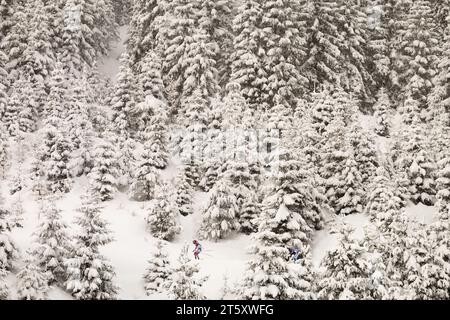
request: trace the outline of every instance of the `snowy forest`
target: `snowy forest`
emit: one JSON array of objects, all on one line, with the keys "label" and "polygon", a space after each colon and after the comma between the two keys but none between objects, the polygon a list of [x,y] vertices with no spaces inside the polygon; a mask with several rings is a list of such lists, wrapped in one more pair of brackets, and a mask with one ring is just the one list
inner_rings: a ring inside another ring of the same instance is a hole
[{"label": "snowy forest", "polygon": [[[353,300],[450,299],[450,0],[0,0],[0,300],[222,299],[257,300]],[[293,248],[298,251],[295,259],[290,255]]]}]

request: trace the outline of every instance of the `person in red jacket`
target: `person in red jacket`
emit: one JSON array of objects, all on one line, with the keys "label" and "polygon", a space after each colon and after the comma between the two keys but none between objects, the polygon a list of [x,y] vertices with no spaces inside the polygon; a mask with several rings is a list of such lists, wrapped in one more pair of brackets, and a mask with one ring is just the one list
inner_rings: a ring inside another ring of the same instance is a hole
[{"label": "person in red jacket", "polygon": [[199,259],[199,255],[202,250],[202,247],[200,243],[196,240],[194,240],[193,243],[195,246],[194,251],[193,249],[194,257],[195,259]]}]

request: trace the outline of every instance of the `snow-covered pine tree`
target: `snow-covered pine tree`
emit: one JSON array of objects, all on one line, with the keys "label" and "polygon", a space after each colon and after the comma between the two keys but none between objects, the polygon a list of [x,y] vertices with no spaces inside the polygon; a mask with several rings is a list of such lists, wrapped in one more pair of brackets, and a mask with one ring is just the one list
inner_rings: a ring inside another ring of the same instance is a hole
[{"label": "snow-covered pine tree", "polygon": [[25,211],[23,205],[23,199],[21,194],[20,191],[17,197],[16,197],[10,206],[10,210],[11,218],[10,218],[12,226],[15,227],[21,228],[23,227],[24,215]]},{"label": "snow-covered pine tree", "polygon": [[332,100],[331,94],[328,87],[326,87],[317,92],[313,93],[311,96],[311,100],[309,108],[311,126],[315,130],[317,134],[322,135],[326,131],[328,126],[331,122],[333,117],[333,113],[335,108],[333,98]]},{"label": "snow-covered pine tree", "polygon": [[64,12],[64,6],[66,2],[65,0],[59,0],[53,1],[47,0],[43,0],[44,5],[44,9],[48,16],[49,32],[52,45],[52,48],[62,48],[63,44],[63,30]]},{"label": "snow-covered pine tree", "polygon": [[11,238],[9,234],[13,227],[9,220],[9,212],[0,207],[0,300],[6,300],[9,295],[9,288],[4,278],[9,274],[13,266],[13,261],[18,258],[19,252],[16,245]]},{"label": "snow-covered pine tree", "polygon": [[241,128],[243,125],[243,120],[242,115],[250,108],[242,93],[240,84],[236,82],[231,82],[226,85],[226,93],[221,102],[222,103],[217,103],[220,105],[220,109],[223,115],[222,123],[221,124],[224,129],[229,130],[237,128]]},{"label": "snow-covered pine tree", "polygon": [[427,264],[421,268],[425,274],[425,279],[430,279],[427,283],[428,294],[430,299],[448,299],[450,292],[444,288],[449,287],[450,277],[450,239],[448,236],[448,232],[450,225],[450,168],[449,151],[445,155],[439,163],[439,169],[437,177],[437,201],[436,206],[438,210],[438,219],[427,228],[428,247],[431,249],[427,257],[433,262],[429,265]]},{"label": "snow-covered pine tree", "polygon": [[375,84],[374,92],[379,91],[382,86],[390,88],[389,77],[391,70],[391,62],[390,55],[393,43],[392,34],[392,24],[390,20],[390,14],[392,10],[391,0],[369,0],[367,4],[368,32],[369,39],[367,45],[367,51],[370,63],[369,67]]},{"label": "snow-covered pine tree", "polygon": [[415,121],[426,116],[426,111],[425,109],[421,109],[420,104],[421,103],[410,94],[408,93],[402,105],[399,106],[398,109],[402,117],[402,122],[408,125],[410,125]]},{"label": "snow-covered pine tree", "polygon": [[311,253],[307,252],[294,264],[292,263],[288,266],[298,273],[299,280],[300,298],[302,300],[317,300],[317,295],[316,280],[318,275],[314,268],[311,258]]},{"label": "snow-covered pine tree", "polygon": [[[15,5],[14,13],[14,22],[10,30],[12,33],[7,36],[1,47],[5,49],[9,56],[8,70],[12,81],[20,79],[26,79],[29,83],[29,92],[30,96],[27,99],[36,103],[36,109],[42,108],[43,99],[46,94],[44,84],[50,70],[53,60],[54,55],[52,50],[48,24],[48,15],[45,11],[44,5],[41,0],[32,0],[25,2],[20,2]],[[17,35],[16,32],[23,32]]]},{"label": "snow-covered pine tree", "polygon": [[341,191],[337,190],[336,189],[337,193],[335,195],[336,211],[341,214],[345,214],[358,213],[362,211],[364,203],[363,192],[361,184],[362,179],[359,171],[358,170],[357,162],[353,158],[351,154],[344,162],[343,165],[340,177],[339,177],[343,183]]},{"label": "snow-covered pine tree", "polygon": [[436,195],[434,176],[435,169],[435,165],[433,160],[426,150],[422,149],[416,155],[413,160],[409,169],[408,174],[411,184],[410,186],[411,198],[413,202],[418,203],[420,202],[426,205],[432,205],[435,200],[435,193]]},{"label": "snow-covered pine tree", "polygon": [[76,298],[80,300],[115,300],[119,289],[116,285],[114,280],[115,274],[113,267],[110,263],[99,251],[101,247],[110,243],[114,240],[108,227],[108,223],[101,217],[101,212],[102,208],[100,204],[101,199],[97,196],[94,190],[89,189],[83,197],[81,205],[78,210],[80,214],[75,221],[80,228],[80,232],[76,235],[74,247],[71,253],[71,257],[65,261],[68,278],[65,284],[67,290]]},{"label": "snow-covered pine tree", "polygon": [[360,123],[355,122],[350,128],[349,140],[354,154],[355,160],[357,164],[358,170],[361,175],[361,182],[364,187],[371,181],[372,181],[379,161],[376,148],[375,140],[372,133],[368,129],[363,129]]},{"label": "snow-covered pine tree", "polygon": [[450,124],[450,54],[450,12],[446,19],[447,26],[444,31],[443,35],[444,34],[442,46],[442,52],[438,57],[438,61],[437,65],[438,73],[434,80],[435,82],[432,93],[429,98],[429,102],[431,110],[433,113],[435,118],[440,118],[444,116],[440,113],[442,106],[444,111],[447,116],[446,124]]},{"label": "snow-covered pine tree", "polygon": [[192,96],[182,101],[182,117],[186,127],[178,147],[186,170],[186,174],[192,187],[197,187],[200,182],[200,173],[201,175],[200,161],[202,161],[205,139],[205,132],[208,125],[209,111],[208,101],[202,97],[201,91],[195,91]]},{"label": "snow-covered pine tree", "polygon": [[[44,91],[43,84],[49,75],[55,59],[55,51],[52,45],[50,18],[51,18],[50,14],[46,11],[45,5],[43,0],[30,0],[25,3],[25,8],[28,19],[27,46],[21,56],[23,72],[29,77],[35,91],[35,95],[46,95],[46,92]],[[37,107],[40,109],[42,102],[37,99]]]},{"label": "snow-covered pine tree", "polygon": [[[251,189],[256,190],[259,183],[258,160],[258,140],[255,128],[258,126],[253,111],[245,100],[240,90],[240,85],[236,83],[229,83],[227,86],[228,93],[223,100],[223,105],[220,110],[224,109],[224,113],[222,123],[222,129],[225,130],[224,140],[219,140],[218,151],[222,154],[225,147],[226,164],[222,166],[226,176],[230,178],[236,189],[239,202],[243,199],[242,193],[246,193],[246,189]],[[274,122],[279,122],[276,118]]]},{"label": "snow-covered pine tree", "polygon": [[48,284],[48,280],[46,274],[32,261],[27,261],[25,265],[17,274],[17,298],[21,300],[43,300],[47,299],[47,292],[49,289]]},{"label": "snow-covered pine tree", "polygon": [[448,26],[446,22],[450,12],[450,9],[448,0],[441,0],[443,1],[437,0],[431,0],[432,7],[436,18],[437,23],[441,29],[440,31],[444,30],[447,26]]},{"label": "snow-covered pine tree", "polygon": [[215,185],[211,191],[210,199],[202,214],[202,220],[199,232],[200,237],[204,239],[211,239],[215,240],[222,239],[229,235],[234,230],[239,230],[239,225],[237,213],[238,209],[238,205],[236,197],[229,182],[226,178],[222,177]]},{"label": "snow-covered pine tree", "polygon": [[148,105],[144,109],[141,117],[142,123],[141,122],[142,128],[138,134],[142,137],[146,145],[145,150],[150,149],[154,153],[153,157],[155,162],[154,166],[159,169],[165,169],[168,163],[168,157],[169,157],[167,148],[168,142],[168,131],[167,129],[169,120],[168,115],[167,105],[159,100],[156,99],[151,96],[147,96],[144,104]]},{"label": "snow-covered pine tree", "polygon": [[175,0],[170,6],[170,10],[166,10],[166,31],[164,35],[165,43],[163,58],[163,72],[166,76],[163,80],[167,84],[168,94],[168,99],[175,108],[179,107],[183,100],[192,95],[194,91],[198,91],[202,98],[213,97],[219,90],[218,81],[217,60],[218,45],[208,36],[208,30],[204,30],[200,24],[199,21],[203,1]]},{"label": "snow-covered pine tree", "polygon": [[113,140],[112,140],[115,151],[117,153],[118,177],[117,181],[118,187],[126,189],[130,183],[131,177],[132,179],[132,174],[135,169],[136,161],[136,154],[137,142],[135,139],[128,136],[126,132],[125,136],[119,135],[113,135]]},{"label": "snow-covered pine tree", "polygon": [[402,88],[403,103],[409,95],[418,103],[419,110],[422,120],[428,120],[430,116],[427,102],[427,98],[431,91],[433,85],[432,81],[436,73],[436,69],[438,46],[438,36],[436,32],[436,25],[432,10],[430,1],[426,0],[413,1],[407,17],[407,29],[403,35],[399,51],[399,66],[400,70],[399,79],[399,83]]},{"label": "snow-covered pine tree", "polygon": [[9,289],[7,284],[5,280],[5,278],[7,274],[6,270],[0,268],[0,302],[1,300],[5,300],[8,298],[9,294]]},{"label": "snow-covered pine tree", "polygon": [[175,86],[168,86],[173,90],[182,90],[179,99],[175,99],[174,101],[182,101],[184,97],[188,97],[199,92],[203,98],[210,98],[215,96],[215,94],[219,92],[220,88],[218,84],[217,56],[218,48],[218,44],[210,40],[210,39],[205,31],[202,30],[195,33],[192,37],[192,43],[189,44],[186,49],[184,61],[185,65],[181,65],[182,72],[180,77],[174,79]]},{"label": "snow-covered pine tree", "polygon": [[14,196],[17,192],[18,193],[24,189],[26,183],[24,178],[22,169],[23,161],[24,160],[19,160],[17,165],[15,169],[16,169],[11,178],[11,180],[9,183],[9,194]]},{"label": "snow-covered pine tree", "polygon": [[176,266],[173,269],[173,271],[168,281],[168,290],[170,293],[172,298],[176,300],[196,300],[205,298],[201,291],[203,283],[207,280],[207,278],[198,276],[199,268],[197,263],[189,259],[188,254],[189,248],[187,245],[183,247]]},{"label": "snow-covered pine tree", "polygon": [[[9,288],[5,280],[6,277],[9,273],[11,271],[13,260],[17,259],[19,255],[19,252],[16,245],[11,238],[9,234],[14,226],[12,224],[10,220],[10,212],[6,211],[3,207],[3,199],[0,195],[0,300],[6,300],[9,295]],[[0,191],[1,194],[1,188]]]},{"label": "snow-covered pine tree", "polygon": [[221,157],[223,151],[222,147],[224,142],[223,137],[224,136],[220,129],[215,129],[211,130],[208,130],[208,134],[205,138],[204,146],[204,161],[200,171],[204,172],[199,182],[199,186],[202,191],[207,192],[211,190],[218,180],[220,175],[223,173],[224,167],[223,161]]},{"label": "snow-covered pine tree", "polygon": [[0,123],[0,178],[5,179],[6,172],[8,168],[9,163],[8,144],[8,140],[9,136],[6,131],[6,130],[3,125],[3,124]]},{"label": "snow-covered pine tree", "polygon": [[450,218],[450,150],[447,150],[438,164],[438,169],[436,182],[437,196],[436,194],[437,202],[436,207],[437,207],[441,216]]},{"label": "snow-covered pine tree", "polygon": [[156,51],[150,50],[145,56],[141,64],[139,76],[139,80],[140,86],[143,92],[144,97],[151,96],[161,101],[165,102],[165,87],[162,78],[161,69],[162,71],[162,62],[159,56]]},{"label": "snow-covered pine tree", "polygon": [[230,0],[204,0],[200,2],[199,15],[199,28],[206,31],[206,33],[212,42],[216,43],[218,47],[216,54],[217,67],[219,75],[219,82],[222,86],[228,82],[230,70],[229,69],[230,65],[229,58],[231,51],[233,38],[231,22],[233,10],[233,2]]},{"label": "snow-covered pine tree", "polygon": [[45,123],[50,124],[55,126],[62,127],[61,122],[67,118],[69,112],[71,111],[69,106],[67,106],[69,97],[69,77],[65,73],[62,63],[57,62],[54,67],[48,80],[49,93],[44,106],[42,114]]},{"label": "snow-covered pine tree", "polygon": [[148,262],[148,266],[144,275],[145,287],[146,294],[149,295],[156,293],[158,293],[167,288],[167,283],[171,275],[171,271],[170,264],[168,259],[168,255],[165,249],[165,243],[162,241],[158,241],[156,245],[156,250],[153,254],[151,258]]},{"label": "snow-covered pine tree", "polygon": [[359,300],[367,298],[368,294],[368,276],[369,264],[363,255],[366,253],[365,248],[352,237],[353,228],[346,225],[340,229],[340,235],[341,239],[337,248],[327,253],[322,262],[322,267],[325,269],[318,282],[318,298],[330,300],[342,299],[347,300]]},{"label": "snow-covered pine tree", "polygon": [[313,87],[327,83],[343,85],[346,91],[350,91],[360,98],[367,98],[370,94],[371,78],[367,69],[366,56],[367,36],[366,32],[367,18],[362,8],[357,1],[340,1],[324,0],[315,2],[309,14],[311,19],[308,30],[308,51],[307,58],[303,66],[305,74]]},{"label": "snow-covered pine tree", "polygon": [[13,4],[7,4],[11,7],[10,17],[3,26],[8,32],[4,34],[4,37],[2,43],[2,48],[8,57],[8,62],[7,69],[12,79],[18,80],[21,67],[21,61],[24,51],[28,45],[28,19],[25,7],[26,7],[26,2],[16,2]]},{"label": "snow-covered pine tree", "polygon": [[50,192],[55,193],[61,192],[66,193],[70,191],[72,182],[71,178],[72,176],[69,166],[71,155],[71,145],[64,134],[57,128],[51,125],[45,127],[43,140],[42,143],[42,152],[40,152],[38,156],[42,162],[42,172],[46,181],[47,187]]},{"label": "snow-covered pine tree", "polygon": [[420,250],[417,255],[417,259],[420,264],[421,275],[411,285],[415,292],[414,299],[427,300],[444,300],[449,299],[450,293],[448,289],[450,286],[450,262],[449,264],[450,251],[448,247],[449,244],[448,237],[446,243],[444,241],[440,242],[433,238],[430,239],[428,233],[421,233],[420,240]]},{"label": "snow-covered pine tree", "polygon": [[408,26],[407,17],[412,0],[370,0],[369,5],[368,16],[369,22],[368,26],[370,39],[368,45],[368,56],[375,87],[373,93],[380,89],[383,85],[386,88],[390,97],[394,103],[399,101],[398,93],[402,89],[399,83],[399,74],[401,71],[401,65],[399,57],[399,52],[402,42],[402,38]]},{"label": "snow-covered pine tree", "polygon": [[242,132],[236,131],[236,135],[234,145],[236,146],[231,151],[226,164],[224,164],[225,169],[224,175],[229,181],[237,201],[238,208],[236,214],[239,218],[244,201],[248,200],[248,196],[252,191],[255,192],[257,188],[257,184],[251,172],[251,151],[246,140],[240,141],[246,137],[239,137]]},{"label": "snow-covered pine tree", "polygon": [[131,13],[132,13],[131,8],[132,10],[132,3],[131,1],[123,0],[117,0],[112,3],[113,6],[116,23],[120,26],[124,26],[125,25],[129,22]]},{"label": "snow-covered pine tree", "polygon": [[264,67],[263,56],[263,36],[261,28],[262,7],[260,2],[256,0],[245,0],[239,8],[238,13],[233,21],[233,31],[235,35],[233,42],[233,52],[231,56],[231,70],[230,81],[239,84],[242,94],[252,107],[262,103],[262,95],[263,89],[267,84],[267,75]]},{"label": "snow-covered pine tree", "polygon": [[399,136],[400,140],[400,149],[399,154],[396,160],[396,164],[397,170],[402,172],[407,176],[408,182],[408,190],[411,196],[411,200],[416,203],[420,202],[426,205],[433,205],[436,193],[435,186],[435,162],[426,147],[430,144],[429,139],[426,135],[424,125],[418,118],[418,116],[415,116],[411,125],[404,125],[399,129],[403,132]]},{"label": "snow-covered pine tree", "polygon": [[233,142],[231,139],[227,140],[230,136],[231,130],[226,130],[223,125],[224,116],[222,113],[224,109],[224,105],[222,101],[219,97],[215,97],[211,102],[207,122],[208,124],[205,131],[203,145],[203,163],[201,167],[201,171],[204,172],[203,176],[200,180],[199,185],[202,191],[209,192],[216,182],[217,182],[219,175],[223,173],[225,160],[224,158],[226,148],[232,148]]},{"label": "snow-covered pine tree", "polygon": [[240,299],[251,300],[264,300],[269,299],[284,300],[313,299],[313,291],[310,287],[312,284],[307,282],[308,276],[312,274],[311,270],[304,272],[300,272],[288,262],[289,253],[285,243],[290,240],[289,233],[281,233],[278,231],[279,223],[278,219],[264,212],[263,217],[260,221],[258,232],[252,237],[252,252],[254,256],[247,266],[247,270],[241,283],[237,289],[237,294]]},{"label": "snow-covered pine tree", "polygon": [[154,237],[168,241],[171,241],[176,235],[180,233],[181,229],[178,221],[177,210],[174,205],[172,200],[172,196],[169,191],[169,187],[164,181],[156,186],[155,194],[148,208],[148,214],[146,220],[148,229]]},{"label": "snow-covered pine tree", "polygon": [[161,50],[163,46],[161,36],[166,21],[163,20],[164,14],[170,2],[165,0],[134,0],[131,6],[131,14],[129,36],[127,47],[133,66],[138,65],[145,60],[146,55],[152,50]]},{"label": "snow-covered pine tree", "polygon": [[129,193],[132,199],[139,201],[147,201],[153,199],[156,193],[155,189],[159,183],[160,177],[158,168],[160,164],[158,160],[159,150],[155,150],[153,140],[147,140],[144,144],[140,158],[135,167],[135,170],[132,174],[130,189]]},{"label": "snow-covered pine tree", "polygon": [[63,37],[64,41],[61,50],[64,62],[67,67],[72,67],[76,70],[81,71],[85,64],[89,66],[93,66],[98,57],[107,53],[111,42],[117,35],[117,25],[115,21],[113,6],[111,0],[93,1],[95,0],[68,0],[65,5],[64,12],[65,10],[64,29]]},{"label": "snow-covered pine tree", "polygon": [[321,229],[323,225],[321,214],[321,204],[325,201],[312,183],[311,177],[311,173],[304,169],[302,155],[294,155],[290,150],[282,148],[277,156],[277,160],[274,165],[272,186],[269,186],[266,197],[262,204],[263,215],[269,215],[273,220],[278,222],[278,226],[275,231],[287,239],[286,245],[292,245],[301,248],[304,252],[309,247],[313,231]]},{"label": "snow-covered pine tree", "polygon": [[[291,147],[299,152],[302,152],[305,156],[306,161],[305,166],[312,171],[316,178],[316,187],[319,177],[318,173],[320,165],[320,150],[325,140],[323,140],[320,133],[313,127],[312,112],[313,110],[309,108],[311,104],[305,103],[305,106],[299,106],[294,115],[292,130],[293,135],[291,139]],[[320,124],[322,127],[321,131],[325,128],[324,124]],[[320,127],[316,128],[320,130]]]},{"label": "snow-covered pine tree", "polygon": [[11,17],[13,13],[13,6],[12,4],[13,0],[5,0],[1,2],[0,3],[0,42],[2,41],[9,32],[8,32],[12,24]]},{"label": "snow-covered pine tree", "polygon": [[201,0],[199,4],[200,11],[199,14],[199,25],[202,29],[207,31],[209,37],[215,42],[219,44],[222,43],[225,49],[225,42],[229,41],[228,37],[231,37],[230,22],[231,17],[233,9],[233,5],[232,1],[228,0],[220,0],[216,1],[212,0]]},{"label": "snow-covered pine tree", "polygon": [[62,33],[62,49],[60,53],[60,59],[63,64],[66,71],[71,72],[81,72],[86,61],[83,60],[81,50],[82,52],[84,44],[80,45],[83,35],[81,16],[82,7],[80,1],[76,0],[67,0],[65,2],[63,11],[64,13],[63,19],[64,23]]},{"label": "snow-covered pine tree", "polygon": [[84,94],[88,102],[102,108],[107,109],[106,106],[109,105],[110,100],[113,95],[114,86],[112,84],[111,79],[106,79],[101,75],[99,70],[98,63],[96,63],[93,68],[86,67],[84,74],[86,75],[81,78],[85,78],[87,83],[82,87],[84,88],[82,93]]},{"label": "snow-covered pine tree", "polygon": [[176,180],[176,184],[175,205],[180,215],[185,216],[189,215],[193,213],[193,192],[192,188],[190,184],[184,168],[177,174]]},{"label": "snow-covered pine tree", "polygon": [[10,134],[14,136],[21,132],[26,133],[35,131],[37,118],[37,109],[34,98],[33,88],[29,80],[22,76],[12,84],[9,95],[5,112],[3,116],[4,125],[6,125]]},{"label": "snow-covered pine tree", "polygon": [[388,224],[390,222],[384,220],[387,218],[392,218],[393,211],[398,212],[403,207],[401,198],[397,195],[395,183],[392,179],[387,171],[383,167],[379,167],[373,180],[368,189],[369,191],[365,212],[370,216],[371,220]]},{"label": "snow-covered pine tree", "polygon": [[131,115],[131,111],[136,107],[136,100],[138,92],[137,89],[137,82],[131,68],[129,55],[125,53],[121,56],[120,63],[120,69],[115,91],[114,95],[111,101],[111,107],[113,111],[113,117],[114,131],[123,139],[127,139],[132,134],[133,130],[137,130],[133,126],[134,119]]},{"label": "snow-covered pine tree", "polygon": [[87,92],[88,83],[86,78],[79,79],[74,77],[71,81],[73,88],[70,93],[71,97],[69,101],[71,107],[66,118],[68,127],[67,131],[70,137],[73,151],[71,167],[73,170],[74,175],[79,176],[87,174],[91,171],[93,164],[93,160],[92,156],[93,152],[93,139],[95,134],[91,119],[90,108],[92,104]]},{"label": "snow-covered pine tree", "polygon": [[417,295],[414,287],[420,287],[424,285],[423,278],[421,278],[421,268],[419,259],[424,253],[419,245],[423,234],[418,232],[418,225],[408,217],[404,211],[396,212],[392,210],[392,217],[385,220],[390,222],[385,227],[381,234],[380,232],[381,237],[373,244],[373,249],[381,255],[385,268],[389,286],[389,299],[417,299]]},{"label": "snow-covered pine tree", "polygon": [[260,204],[258,200],[257,192],[253,190],[250,190],[243,202],[239,211],[239,217],[240,231],[246,234],[250,234],[256,232],[258,228],[258,219],[260,215],[261,211]]},{"label": "snow-covered pine tree", "polygon": [[[364,228],[364,236],[359,242],[364,245],[364,250],[369,253],[365,255],[364,258],[367,263],[368,268],[367,272],[368,276],[367,281],[367,289],[365,299],[370,300],[386,300],[390,298],[389,288],[390,290],[390,280],[387,274],[385,262],[382,255],[375,246],[379,244],[380,241],[385,241],[385,238],[383,234],[380,230],[386,230],[374,225],[370,225]],[[385,224],[389,226],[389,223]]]},{"label": "snow-covered pine tree", "polygon": [[[306,1],[300,1],[286,0],[280,1],[271,0],[267,1],[260,1],[262,13],[260,19],[260,24],[263,40],[262,50],[264,51],[266,56],[263,56],[263,63],[267,76],[267,84],[263,88],[263,93],[262,98],[264,102],[272,106],[281,102],[293,108],[295,107],[297,98],[300,94],[305,93],[308,83],[308,79],[300,73],[299,69],[306,57],[306,22],[305,17],[301,15],[302,11],[306,9]],[[274,101],[277,96],[278,102]]]},{"label": "snow-covered pine tree", "polygon": [[327,139],[324,146],[322,157],[322,166],[320,173],[325,189],[325,195],[331,208],[338,214],[349,214],[362,212],[363,206],[363,191],[361,183],[362,179],[361,174],[358,169],[358,165],[354,157],[353,152],[344,123],[341,119],[337,118],[330,124],[326,135]]},{"label": "snow-covered pine tree", "polygon": [[343,37],[347,42],[343,47],[341,43],[339,49],[345,58],[343,73],[340,80],[341,85],[345,91],[352,93],[353,96],[366,102],[372,100],[372,88],[374,84],[373,78],[368,69],[370,59],[367,52],[369,38],[368,33],[368,27],[367,8],[364,1],[352,0],[354,1],[339,1],[342,10],[345,23],[337,20],[337,24],[342,24],[342,31]]},{"label": "snow-covered pine tree", "polygon": [[390,133],[392,112],[391,113],[392,107],[391,102],[389,96],[383,86],[379,91],[377,95],[377,100],[374,106],[374,116],[376,120],[375,133],[383,137],[389,137]]},{"label": "snow-covered pine tree", "polygon": [[261,139],[261,147],[267,151],[262,156],[263,166],[270,167],[274,165],[280,147],[290,147],[290,133],[292,129],[292,116],[290,107],[282,103],[281,104],[281,97],[276,100],[280,100],[277,104],[269,109],[264,104],[260,114],[259,124],[264,130],[264,135]]},{"label": "snow-covered pine tree", "polygon": [[8,77],[8,73],[6,69],[6,65],[8,61],[8,58],[1,48],[0,49],[0,119],[3,119],[4,114],[6,110],[8,98],[7,100],[7,92],[9,88],[10,85]]},{"label": "snow-covered pine tree", "polygon": [[11,237],[10,233],[14,226],[11,224],[9,215],[11,214],[6,210],[0,207],[0,277],[6,275],[13,267],[13,262],[18,258],[19,252],[16,244]]},{"label": "snow-covered pine tree", "polygon": [[61,210],[56,205],[53,199],[46,199],[42,204],[39,215],[42,219],[37,230],[34,234],[35,242],[31,251],[35,262],[44,272],[49,284],[64,280],[66,275],[66,269],[64,265],[64,259],[66,259],[71,248],[66,225],[61,216]]},{"label": "snow-covered pine tree", "polygon": [[41,159],[43,155],[39,150],[38,154],[35,158],[31,163],[30,171],[29,174],[31,182],[31,189],[34,195],[36,195],[38,200],[41,201],[48,193],[47,183],[44,174],[43,168],[43,163]]},{"label": "snow-covered pine tree", "polygon": [[334,116],[341,116],[343,121],[345,125],[349,126],[353,124],[358,121],[358,110],[363,104],[358,101],[355,97],[355,94],[346,92],[341,85],[335,85],[330,87],[330,91],[334,102],[334,107],[333,112]]},{"label": "snow-covered pine tree", "polygon": [[116,151],[110,141],[103,141],[98,144],[94,150],[94,162],[92,170],[89,175],[92,185],[93,191],[97,192],[103,202],[104,201],[111,200],[117,189],[117,181],[119,174]]}]

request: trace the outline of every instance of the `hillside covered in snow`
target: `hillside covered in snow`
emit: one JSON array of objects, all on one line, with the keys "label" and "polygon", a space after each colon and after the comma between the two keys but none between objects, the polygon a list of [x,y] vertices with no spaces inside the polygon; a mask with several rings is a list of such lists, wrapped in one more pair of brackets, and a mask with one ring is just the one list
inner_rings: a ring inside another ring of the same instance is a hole
[{"label": "hillside covered in snow", "polygon": [[91,300],[128,299],[292,299],[299,300],[332,299],[450,299],[450,2],[423,0],[314,1],[292,0],[149,0],[0,0],[0,299],[68,299]]}]

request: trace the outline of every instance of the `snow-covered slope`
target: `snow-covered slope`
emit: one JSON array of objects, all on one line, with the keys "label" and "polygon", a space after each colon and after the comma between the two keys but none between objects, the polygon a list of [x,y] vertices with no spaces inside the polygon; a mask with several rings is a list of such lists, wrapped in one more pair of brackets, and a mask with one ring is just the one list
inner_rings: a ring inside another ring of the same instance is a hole
[{"label": "snow-covered slope", "polygon": [[[104,204],[103,214],[114,234],[115,241],[104,248],[103,253],[112,263],[117,274],[117,283],[120,288],[119,298],[124,299],[154,299],[167,297],[155,295],[147,297],[144,291],[143,275],[150,257],[155,247],[156,241],[146,229],[146,204],[130,201],[126,193],[117,193],[113,200]],[[244,272],[250,256],[247,249],[251,243],[250,237],[242,235],[234,235],[229,239],[217,242],[202,241],[204,251],[199,262],[201,274],[209,277],[204,287],[204,293],[208,299],[220,299],[226,277],[230,287],[239,282]],[[24,205],[23,227],[14,230],[12,235],[24,256],[32,241],[32,234],[36,229],[40,221],[39,212],[39,204],[28,190],[23,191],[12,197],[7,195],[8,186],[4,180],[0,185],[8,208],[19,195]],[[315,234],[312,252],[314,266],[318,267],[326,252],[336,247],[338,243],[335,229],[342,221],[355,227],[355,237],[362,237],[364,228],[368,223],[368,218],[363,214],[343,217],[337,217],[328,222],[325,228]],[[192,249],[192,240],[196,238],[196,232],[200,224],[202,208],[208,200],[208,194],[199,192],[194,195],[194,214],[187,217],[179,217],[183,232],[167,247],[171,262],[175,263],[183,246],[188,243]],[[64,219],[71,227],[73,232],[73,220],[80,202],[80,197],[87,183],[86,178],[77,178],[71,192],[57,203],[62,210]],[[127,31],[125,27],[120,29],[121,38],[99,65],[100,74],[114,82],[119,68],[119,58],[124,50]],[[426,223],[432,222],[434,217],[434,208],[420,205],[408,208],[408,213],[420,221]],[[171,159],[168,168],[162,172],[162,178],[172,184],[179,166],[177,159]],[[53,288],[49,296],[53,299],[71,299],[63,290]],[[370,127],[374,120],[365,115],[361,120],[363,126]],[[388,140],[379,140],[378,144],[382,153],[386,151]],[[12,298],[14,298],[14,278],[12,274],[8,279],[11,285]],[[26,172],[30,165],[28,157],[20,172]],[[27,140],[28,148],[32,148],[32,139]],[[13,166],[10,176],[19,168]],[[18,163],[13,159],[12,163]]]}]

